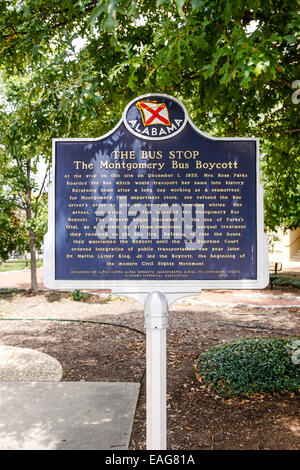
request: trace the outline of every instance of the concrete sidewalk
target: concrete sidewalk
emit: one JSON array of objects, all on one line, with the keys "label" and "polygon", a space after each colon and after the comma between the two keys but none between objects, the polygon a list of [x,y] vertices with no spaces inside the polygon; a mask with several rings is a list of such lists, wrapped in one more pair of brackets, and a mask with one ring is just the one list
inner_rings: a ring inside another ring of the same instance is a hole
[{"label": "concrete sidewalk", "polygon": [[0,382],[0,450],[127,450],[129,443],[134,415],[139,392],[139,383],[77,382]]}]

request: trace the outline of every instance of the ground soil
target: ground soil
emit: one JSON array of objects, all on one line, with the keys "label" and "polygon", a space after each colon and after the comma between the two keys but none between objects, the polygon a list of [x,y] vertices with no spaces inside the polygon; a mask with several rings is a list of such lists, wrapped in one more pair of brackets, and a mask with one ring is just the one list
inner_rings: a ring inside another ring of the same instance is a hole
[{"label": "ground soil", "polygon": [[[235,305],[220,305],[200,304],[201,295],[175,302],[169,310],[167,383],[168,450],[230,449],[300,449],[300,439],[299,402],[296,396],[260,396],[250,399],[225,400],[206,390],[196,378],[195,365],[198,355],[220,342],[249,337],[293,337],[299,333],[299,308],[272,307],[258,308],[239,303]],[[9,345],[32,348],[49,354],[61,362],[63,369],[63,381],[107,381],[142,382],[133,426],[130,449],[145,449],[145,344],[143,310],[136,301],[116,298],[112,301],[106,296],[92,296],[84,301],[74,301],[68,293],[42,292],[35,294],[26,291],[15,294],[0,293],[0,342]],[[267,295],[300,297],[300,290],[276,288],[276,292],[266,291]],[[76,319],[84,322],[65,321]]]}]

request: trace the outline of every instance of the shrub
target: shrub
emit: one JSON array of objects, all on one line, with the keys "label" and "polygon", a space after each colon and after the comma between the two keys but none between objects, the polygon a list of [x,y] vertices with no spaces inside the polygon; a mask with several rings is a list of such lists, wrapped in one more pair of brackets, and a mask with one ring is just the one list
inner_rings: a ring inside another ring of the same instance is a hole
[{"label": "shrub", "polygon": [[228,397],[239,396],[250,396],[257,393],[266,393],[266,392],[287,394],[293,392],[299,392],[300,386],[300,366],[292,360],[292,355],[299,346],[299,342],[294,339],[287,339],[251,338],[234,341],[217,346],[204,353],[199,357],[197,365],[197,372],[205,383],[213,390],[222,396]]},{"label": "shrub", "polygon": [[300,277],[298,276],[291,277],[282,275],[278,275],[278,278],[274,280],[274,284],[278,286],[291,286],[300,289]]}]

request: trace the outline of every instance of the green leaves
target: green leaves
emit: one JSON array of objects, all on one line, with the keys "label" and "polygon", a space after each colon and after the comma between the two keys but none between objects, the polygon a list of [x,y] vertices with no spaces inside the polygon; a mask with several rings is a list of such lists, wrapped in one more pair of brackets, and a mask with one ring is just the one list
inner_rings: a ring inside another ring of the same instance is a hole
[{"label": "green leaves", "polygon": [[176,7],[179,15],[180,17],[184,18],[185,15],[184,14],[183,8],[186,2],[186,0],[175,0]]},{"label": "green leaves", "polygon": [[202,0],[191,0],[192,8],[193,9],[197,9],[202,7],[206,2]]},{"label": "green leaves", "polygon": [[224,21],[225,25],[229,25],[228,24],[232,16],[232,12],[231,3],[228,1],[225,2],[224,15]]},{"label": "green leaves", "polygon": [[272,229],[277,224],[287,228],[300,225],[299,192],[299,168],[296,131],[299,127],[299,105],[293,104],[291,84],[300,77],[297,45],[299,41],[299,17],[297,5],[289,0],[283,5],[275,1],[235,2],[231,0],[148,0],[144,3],[133,0],[78,0],[28,1],[10,9],[0,2],[0,62],[8,81],[15,81],[9,88],[7,100],[14,109],[14,122],[6,123],[2,141],[15,152],[42,153],[50,159],[51,137],[94,136],[109,131],[118,121],[128,100],[139,94],[158,91],[172,94],[184,101],[196,125],[214,136],[258,136],[261,140],[261,149],[265,156],[262,163],[266,198],[265,224]]},{"label": "green leaves", "polygon": [[299,366],[293,363],[292,358],[294,339],[247,338],[223,344],[211,349],[199,357],[197,369],[199,374],[203,377],[204,381],[216,392],[224,397],[243,396],[250,396],[259,393],[281,393],[285,394],[294,393],[299,393],[300,389],[300,371]]},{"label": "green leaves", "polygon": [[[25,247],[26,235],[25,228],[19,215],[12,197],[6,193],[4,189],[0,189],[0,205],[1,209],[0,214],[0,259],[6,261],[12,252],[18,250],[23,253]],[[0,181],[3,185],[3,180],[1,181],[1,176]]]},{"label": "green leaves", "polygon": [[95,7],[92,12],[89,20],[89,24],[92,25],[94,24],[100,14],[104,13],[106,9],[104,5],[100,5],[96,7]]},{"label": "green leaves", "polygon": [[23,11],[24,17],[28,18],[30,16],[31,12],[31,10],[29,4],[25,3],[23,7]]},{"label": "green leaves", "polygon": [[94,24],[100,15],[104,16],[103,17],[102,26],[104,30],[108,31],[112,31],[117,25],[117,1],[113,0],[108,0],[95,7],[91,14],[89,21],[90,26]]},{"label": "green leaves", "polygon": [[74,301],[79,301],[87,299],[89,296],[89,294],[87,293],[81,292],[78,288],[70,293],[70,295]]}]

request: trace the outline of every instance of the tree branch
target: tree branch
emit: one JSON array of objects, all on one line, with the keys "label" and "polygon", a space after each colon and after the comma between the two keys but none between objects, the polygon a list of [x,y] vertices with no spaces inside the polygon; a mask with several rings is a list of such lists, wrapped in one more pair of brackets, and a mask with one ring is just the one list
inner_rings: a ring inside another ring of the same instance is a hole
[{"label": "tree branch", "polygon": [[49,169],[49,165],[46,170],[44,178],[38,195],[36,198],[36,201],[37,203],[43,191],[46,180],[49,173],[50,167]]}]

